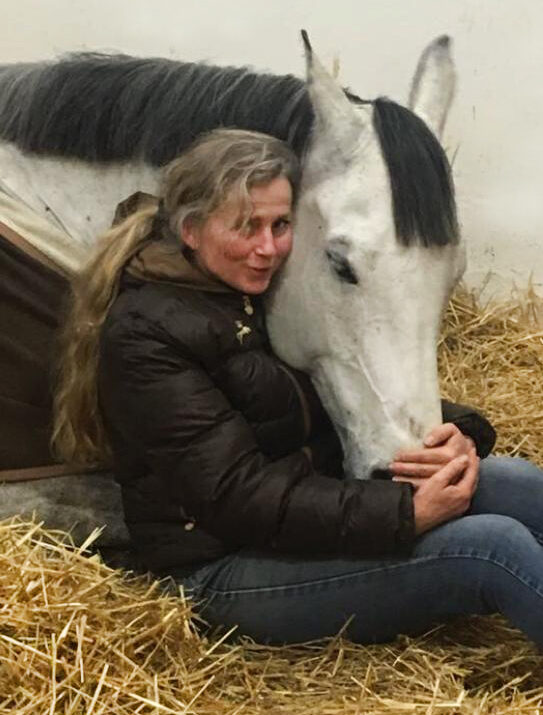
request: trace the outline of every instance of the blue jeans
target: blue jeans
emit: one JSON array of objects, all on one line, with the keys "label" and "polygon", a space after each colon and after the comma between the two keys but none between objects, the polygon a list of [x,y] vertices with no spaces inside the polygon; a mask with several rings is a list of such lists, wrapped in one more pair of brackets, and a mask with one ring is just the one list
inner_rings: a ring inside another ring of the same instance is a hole
[{"label": "blue jeans", "polygon": [[199,614],[211,625],[238,626],[238,633],[248,635],[260,642],[277,643],[300,642],[336,634],[352,614],[346,635],[356,642],[367,643],[391,640],[398,634],[422,632],[436,623],[457,615],[500,613],[543,649],[543,471],[521,459],[490,457],[481,462],[479,485],[468,514],[445,524],[419,537],[410,557],[373,559],[333,558],[282,555],[246,548],[205,566],[182,583],[200,604]]}]

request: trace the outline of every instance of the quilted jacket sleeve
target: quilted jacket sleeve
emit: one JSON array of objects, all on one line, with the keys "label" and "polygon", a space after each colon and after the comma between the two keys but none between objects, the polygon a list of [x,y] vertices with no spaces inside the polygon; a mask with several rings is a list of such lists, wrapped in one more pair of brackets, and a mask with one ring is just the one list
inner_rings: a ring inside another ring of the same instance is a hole
[{"label": "quilted jacket sleeve", "polygon": [[362,556],[408,552],[414,540],[414,525],[412,491],[409,485],[383,481],[338,480],[315,472],[305,454],[301,450],[274,461],[267,459],[258,449],[251,429],[240,412],[234,409],[193,355],[180,349],[147,325],[142,330],[135,324],[104,331],[101,360],[105,377],[101,397],[109,421],[142,455],[146,468],[159,476],[168,493],[167,498],[178,505],[207,533],[230,544],[262,546],[288,552],[326,553]]}]

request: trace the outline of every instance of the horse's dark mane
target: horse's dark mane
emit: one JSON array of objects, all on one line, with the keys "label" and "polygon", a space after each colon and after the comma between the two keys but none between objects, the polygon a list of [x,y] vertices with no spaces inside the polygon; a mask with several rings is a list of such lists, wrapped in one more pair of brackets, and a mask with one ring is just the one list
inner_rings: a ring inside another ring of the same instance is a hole
[{"label": "horse's dark mane", "polygon": [[120,161],[138,158],[153,165],[163,165],[179,154],[197,135],[219,126],[251,129],[274,135],[288,142],[298,154],[302,154],[313,120],[313,114],[304,83],[293,76],[276,76],[252,72],[246,68],[220,67],[162,59],[136,58],[124,55],[81,53],[67,56],[59,61],[0,67],[0,137],[32,153],[70,156],[89,161]]},{"label": "horse's dark mane", "polygon": [[[314,117],[305,83],[292,75],[280,76],[255,73],[246,68],[220,67],[162,59],[143,59],[120,55],[80,53],[52,62],[7,65],[0,68],[0,139],[12,142],[29,153],[73,157],[92,162],[139,160],[159,167],[175,157],[201,133],[220,126],[252,129],[273,135],[288,142],[298,155],[302,156],[310,135]],[[389,171],[397,236],[403,244],[441,245],[457,239],[457,227],[453,190],[447,158],[437,140],[424,123],[408,110],[388,100],[378,99],[373,102],[373,121]],[[357,104],[365,101],[347,91],[348,98]]]}]

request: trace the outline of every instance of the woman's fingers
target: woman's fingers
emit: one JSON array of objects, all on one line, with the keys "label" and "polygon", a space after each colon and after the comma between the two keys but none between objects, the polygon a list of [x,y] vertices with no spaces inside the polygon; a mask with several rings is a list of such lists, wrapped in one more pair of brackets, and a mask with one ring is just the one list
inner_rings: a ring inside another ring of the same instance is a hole
[{"label": "woman's fingers", "polygon": [[466,455],[462,455],[455,458],[436,472],[432,479],[418,480],[401,477],[397,479],[411,482],[415,487],[415,493],[413,497],[415,516],[415,533],[420,534],[444,522],[462,515],[468,509],[474,488],[473,481],[473,461]]},{"label": "woman's fingers", "polygon": [[442,464],[450,460],[451,456],[445,448],[436,448],[432,449],[424,449],[409,451],[404,451],[398,452],[395,456],[395,461],[391,464],[408,463],[431,464]]},{"label": "woman's fingers", "polygon": [[468,460],[468,465],[464,472],[460,486],[466,489],[469,494],[470,499],[476,489],[478,481],[480,460],[476,453],[475,448],[471,448]]},{"label": "woman's fingers", "polygon": [[404,482],[410,483],[417,489],[421,486],[431,477],[438,475],[443,487],[454,485],[461,485],[471,496],[475,490],[478,479],[479,460],[474,449],[473,449],[468,456],[462,455],[452,460],[446,465],[440,468],[434,465],[432,473],[423,473],[423,468],[429,469],[424,465],[415,465],[416,469],[410,470],[413,465],[405,465],[405,469],[404,473],[397,471],[394,474],[393,481]]},{"label": "woman's fingers", "polygon": [[463,454],[453,459],[435,473],[435,478],[440,480],[443,486],[457,483],[468,466],[470,461],[467,455]]},{"label": "woman's fingers", "polygon": [[421,449],[407,450],[402,450],[396,454],[393,462],[389,468],[393,471],[397,464],[406,464],[411,463],[441,465],[445,464],[456,457],[462,454],[468,454],[474,446],[473,440],[462,434],[454,424],[450,423],[446,423],[433,430],[428,436],[425,441],[426,443],[436,440],[439,444],[433,447],[426,446]]},{"label": "woman's fingers", "polygon": [[424,445],[427,447],[434,447],[447,441],[456,434],[460,432],[458,428],[454,423],[444,423],[433,428],[424,439]]},{"label": "woman's fingers", "polygon": [[442,464],[438,464],[434,463],[428,464],[413,462],[394,462],[389,465],[389,470],[396,476],[401,476],[421,478],[428,478],[432,476],[441,468]]},{"label": "woman's fingers", "polygon": [[[446,465],[439,467],[433,465],[433,473],[422,473],[424,468],[428,465],[406,465],[405,473],[397,472],[394,473],[393,481],[408,482],[417,488],[427,481],[429,477],[435,476],[439,478],[443,486],[457,483],[462,477],[462,473],[469,466],[470,462],[466,455],[462,455],[450,461]],[[414,466],[415,468],[410,472],[409,468]]]}]

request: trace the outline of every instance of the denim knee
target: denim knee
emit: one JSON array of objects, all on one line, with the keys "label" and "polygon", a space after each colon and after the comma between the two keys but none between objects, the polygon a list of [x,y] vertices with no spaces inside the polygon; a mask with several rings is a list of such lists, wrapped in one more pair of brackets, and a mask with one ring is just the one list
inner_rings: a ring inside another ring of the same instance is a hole
[{"label": "denim knee", "polygon": [[500,515],[509,517],[525,525],[539,542],[543,545],[543,472],[535,465],[523,459],[507,457],[489,457],[481,462],[479,484],[473,498],[469,512],[470,515]]},{"label": "denim knee", "polygon": [[[487,559],[498,562],[508,559],[520,558],[524,552],[532,553],[536,547],[540,549],[529,529],[519,521],[511,517],[498,514],[474,514],[448,522],[422,537],[419,545],[414,552],[417,557],[427,552],[441,556],[472,556]],[[543,560],[543,551],[539,556]]]},{"label": "denim knee", "polygon": [[486,476],[492,476],[497,473],[513,477],[521,475],[526,476],[532,476],[543,480],[543,471],[535,464],[525,459],[518,457],[501,456],[491,455],[480,462],[480,472]]}]

